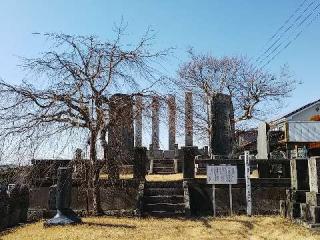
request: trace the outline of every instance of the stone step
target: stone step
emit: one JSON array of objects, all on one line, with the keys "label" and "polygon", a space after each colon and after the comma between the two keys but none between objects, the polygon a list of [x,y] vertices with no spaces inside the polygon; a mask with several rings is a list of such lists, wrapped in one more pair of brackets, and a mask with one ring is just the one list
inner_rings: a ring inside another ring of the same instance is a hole
[{"label": "stone step", "polygon": [[145,184],[145,188],[182,188],[183,186],[182,181],[170,181],[166,182],[162,181],[147,181]]},{"label": "stone step", "polygon": [[174,164],[170,163],[155,163],[154,162],[153,167],[174,167]]},{"label": "stone step", "polygon": [[153,211],[167,211],[169,212],[184,211],[184,203],[175,204],[171,203],[148,203],[144,205],[144,210],[148,212]]},{"label": "stone step", "polygon": [[157,196],[146,196],[144,197],[144,201],[146,204],[153,203],[169,203],[174,204],[183,203],[184,201],[184,197],[181,195],[161,195]]},{"label": "stone step", "polygon": [[184,193],[183,188],[146,188],[144,193],[145,193],[146,196],[151,196],[168,195],[183,195]]},{"label": "stone step", "polygon": [[153,167],[153,171],[154,173],[158,172],[173,173],[174,173],[174,168],[172,167]]},{"label": "stone step", "polygon": [[182,217],[186,214],[185,213],[184,211],[171,212],[165,211],[151,211],[149,212],[144,212],[143,215],[145,217],[155,217],[164,218],[171,217],[169,218],[176,217]]}]

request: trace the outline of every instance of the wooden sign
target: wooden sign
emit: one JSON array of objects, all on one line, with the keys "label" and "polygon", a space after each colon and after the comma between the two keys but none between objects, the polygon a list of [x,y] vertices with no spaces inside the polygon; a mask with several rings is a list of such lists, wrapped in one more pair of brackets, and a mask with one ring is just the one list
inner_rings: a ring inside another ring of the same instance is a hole
[{"label": "wooden sign", "polygon": [[207,184],[237,184],[238,177],[237,170],[237,166],[225,165],[218,165],[212,166],[208,165],[207,168]]}]

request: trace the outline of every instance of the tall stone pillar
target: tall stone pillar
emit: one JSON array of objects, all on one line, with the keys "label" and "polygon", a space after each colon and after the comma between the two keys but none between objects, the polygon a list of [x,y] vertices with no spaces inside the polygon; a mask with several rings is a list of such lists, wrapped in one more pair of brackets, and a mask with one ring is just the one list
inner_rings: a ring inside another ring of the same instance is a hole
[{"label": "tall stone pillar", "polygon": [[231,97],[232,96],[228,95],[219,93],[214,95],[211,102],[211,121],[212,126],[211,141],[211,147],[212,155],[229,156],[232,154],[233,147],[234,141],[235,128],[234,117],[234,112]]},{"label": "tall stone pillar", "polygon": [[159,145],[159,123],[160,125],[159,116],[159,109],[160,105],[159,102],[159,98],[156,96],[154,96],[152,100],[152,138],[152,150],[159,150],[160,146]]},{"label": "tall stone pillar", "polygon": [[168,103],[168,120],[169,132],[168,137],[169,135],[169,140],[168,144],[169,150],[175,150],[176,136],[176,105],[175,98],[173,95],[169,95],[167,103]]},{"label": "tall stone pillar", "polygon": [[143,103],[142,96],[136,96],[135,101],[135,147],[142,147],[142,115]]},{"label": "tall stone pillar", "polygon": [[108,163],[107,161],[108,173],[109,179],[115,179],[119,178],[119,166],[123,164],[133,164],[134,133],[133,120],[133,102],[130,95],[123,94],[114,94],[110,99],[109,119],[108,144],[109,149],[108,154]]},{"label": "tall stone pillar", "polygon": [[193,107],[192,96],[192,92],[186,92],[185,95],[185,146],[193,146]]}]

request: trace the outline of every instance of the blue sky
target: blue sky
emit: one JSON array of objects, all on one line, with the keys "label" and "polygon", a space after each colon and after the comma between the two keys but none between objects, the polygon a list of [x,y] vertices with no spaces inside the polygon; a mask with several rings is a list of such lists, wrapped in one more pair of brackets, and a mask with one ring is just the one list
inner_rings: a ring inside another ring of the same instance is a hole
[{"label": "blue sky", "polygon": [[[133,42],[141,36],[150,25],[156,32],[157,37],[154,43],[155,50],[175,46],[175,57],[169,60],[167,68],[168,72],[174,75],[179,63],[186,60],[186,49],[191,46],[198,52],[209,52],[216,56],[231,55],[246,55],[254,58],[258,56],[266,42],[299,5],[303,0],[271,0],[267,1],[257,0],[231,0],[227,1],[209,0],[134,0],[118,0],[114,1],[100,0],[57,0],[53,1],[45,0],[1,0],[0,27],[1,31],[0,46],[0,76],[10,82],[19,82],[23,76],[18,67],[19,60],[17,56],[33,57],[45,46],[43,41],[37,36],[30,34],[34,32],[60,32],[85,35],[93,34],[103,38],[113,39],[111,30],[115,23],[119,23],[122,17],[128,24],[126,41]],[[318,18],[309,28],[268,66],[271,71],[277,71],[282,64],[288,64],[296,79],[303,82],[295,91],[282,110],[285,113],[318,98],[320,69],[319,65],[320,47],[320,22]],[[314,0],[306,0],[307,5]]]}]

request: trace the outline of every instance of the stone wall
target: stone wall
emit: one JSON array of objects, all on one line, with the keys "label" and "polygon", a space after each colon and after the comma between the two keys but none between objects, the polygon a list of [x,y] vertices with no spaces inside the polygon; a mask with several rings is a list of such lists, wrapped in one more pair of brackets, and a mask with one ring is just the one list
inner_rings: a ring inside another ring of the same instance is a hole
[{"label": "stone wall", "polygon": [[[290,184],[290,180],[280,180],[252,179],[251,183],[252,185],[252,200],[253,214],[279,214],[279,200],[286,197],[286,190]],[[202,180],[196,180],[189,184],[189,190],[191,213],[194,216],[209,216],[213,215],[212,204],[212,185],[208,185]],[[233,214],[246,214],[246,194],[244,182],[240,182],[240,184],[233,185],[232,189],[233,205]],[[216,185],[216,190],[215,194],[216,198],[216,207],[217,215],[229,215],[229,190],[227,185]]]}]

